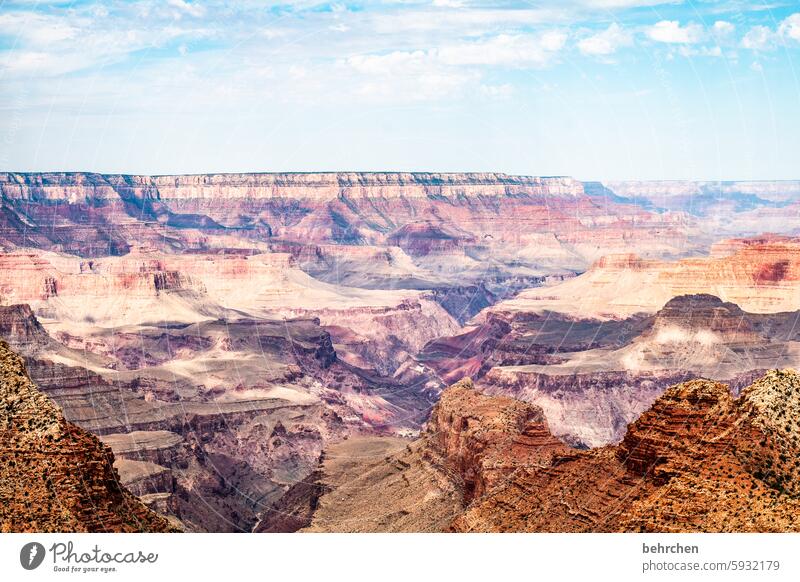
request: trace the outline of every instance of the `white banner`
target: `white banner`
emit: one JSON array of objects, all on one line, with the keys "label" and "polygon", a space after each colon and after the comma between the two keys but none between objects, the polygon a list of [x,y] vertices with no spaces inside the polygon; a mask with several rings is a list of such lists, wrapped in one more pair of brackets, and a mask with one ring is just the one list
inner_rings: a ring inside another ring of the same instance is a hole
[{"label": "white banner", "polygon": [[0,580],[83,580],[94,579],[119,581],[168,580],[335,580],[382,582],[494,580],[632,580],[800,580],[800,534],[509,534],[499,535],[463,534],[134,534],[0,534]]}]

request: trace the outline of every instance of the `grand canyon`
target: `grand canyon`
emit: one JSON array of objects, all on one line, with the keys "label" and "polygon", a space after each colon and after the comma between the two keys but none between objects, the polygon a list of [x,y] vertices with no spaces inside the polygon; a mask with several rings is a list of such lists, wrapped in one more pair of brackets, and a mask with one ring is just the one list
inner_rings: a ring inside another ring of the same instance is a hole
[{"label": "grand canyon", "polygon": [[398,531],[680,532],[685,531],[800,531],[800,349],[800,181],[722,182],[584,182],[568,177],[539,177],[486,173],[267,173],[163,176],[0,172],[0,527],[4,531],[174,531],[197,532]]}]

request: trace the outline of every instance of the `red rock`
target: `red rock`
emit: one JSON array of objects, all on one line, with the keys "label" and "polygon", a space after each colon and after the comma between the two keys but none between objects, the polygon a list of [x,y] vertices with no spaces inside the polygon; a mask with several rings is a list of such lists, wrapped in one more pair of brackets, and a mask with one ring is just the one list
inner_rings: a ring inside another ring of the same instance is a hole
[{"label": "red rock", "polygon": [[120,477],[112,467],[114,454],[94,436],[65,420],[61,410],[36,389],[28,377],[20,357],[13,353],[5,342],[0,341],[0,479],[0,532],[162,532],[175,530],[166,520],[151,511],[119,483]]}]

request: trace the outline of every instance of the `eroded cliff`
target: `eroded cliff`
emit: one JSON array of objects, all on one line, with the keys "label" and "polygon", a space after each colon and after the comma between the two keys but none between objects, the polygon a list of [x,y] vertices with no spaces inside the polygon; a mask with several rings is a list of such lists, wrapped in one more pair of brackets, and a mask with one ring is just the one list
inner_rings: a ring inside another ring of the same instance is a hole
[{"label": "eroded cliff", "polygon": [[119,474],[112,468],[114,454],[94,436],[65,419],[61,410],[34,386],[27,374],[21,358],[11,351],[7,343],[0,341],[0,489],[0,530],[6,532],[163,532],[175,529],[167,520],[147,508],[121,484]]},{"label": "eroded cliff", "polygon": [[[693,380],[670,387],[637,421],[631,424],[621,444],[582,452],[568,447],[551,437],[540,409],[502,397],[489,397],[476,393],[468,381],[459,383],[444,392],[424,435],[404,451],[364,467],[359,476],[322,496],[310,529],[327,530],[419,531],[439,528],[454,531],[607,532],[800,531],[798,449],[800,377],[796,371],[775,371],[766,374],[734,398],[726,385],[707,380]],[[447,515],[453,519],[445,527],[442,513],[431,519],[422,500],[437,499],[446,493],[451,501]],[[363,507],[359,525],[346,518],[352,507]],[[436,475],[413,493],[410,484],[420,485],[418,474]]]}]

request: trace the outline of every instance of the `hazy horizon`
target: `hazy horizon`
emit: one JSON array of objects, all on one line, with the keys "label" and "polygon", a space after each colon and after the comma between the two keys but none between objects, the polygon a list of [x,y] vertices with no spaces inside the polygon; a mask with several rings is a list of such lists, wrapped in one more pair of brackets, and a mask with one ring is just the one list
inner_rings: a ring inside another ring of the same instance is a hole
[{"label": "hazy horizon", "polygon": [[266,171],[262,170],[240,171],[221,171],[157,173],[131,172],[109,172],[93,170],[64,170],[60,169],[46,170],[25,170],[21,171],[0,169],[0,173],[29,175],[36,174],[92,174],[106,176],[141,176],[152,177],[230,175],[240,174],[259,175],[288,175],[321,174],[426,174],[434,175],[441,174],[500,174],[512,177],[546,178],[569,178],[581,182],[680,182],[719,183],[800,182],[800,178],[747,178],[743,179],[731,178],[658,178],[614,177],[610,178],[600,177],[592,177],[586,178],[570,174],[559,175],[527,173],[515,173],[493,170],[455,170],[451,171],[425,170],[356,170],[349,169],[333,170],[308,170]]}]

